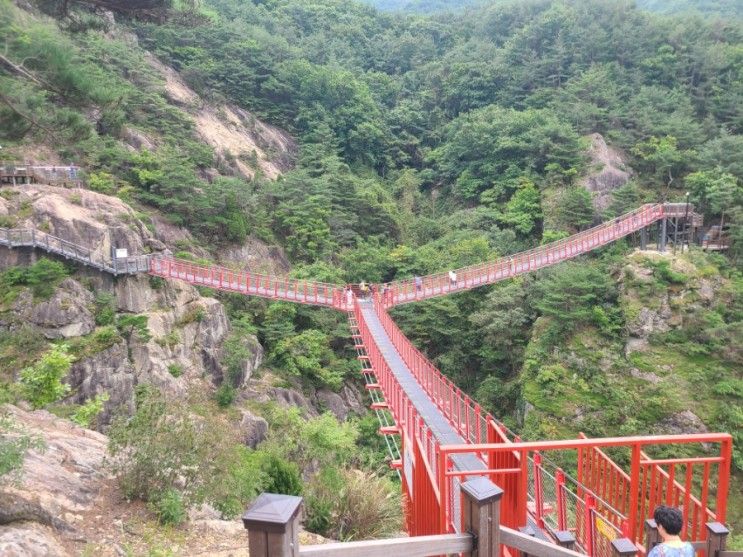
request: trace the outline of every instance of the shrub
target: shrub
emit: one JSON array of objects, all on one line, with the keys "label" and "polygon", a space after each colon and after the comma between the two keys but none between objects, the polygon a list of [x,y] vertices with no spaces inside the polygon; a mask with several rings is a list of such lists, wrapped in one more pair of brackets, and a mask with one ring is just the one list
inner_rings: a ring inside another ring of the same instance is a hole
[{"label": "shrub", "polygon": [[62,263],[43,258],[31,266],[26,268],[20,268],[16,267],[8,269],[2,276],[0,282],[6,286],[26,286],[31,287],[34,297],[44,299],[51,297],[55,289],[60,282],[69,275],[69,271]]},{"label": "shrub", "polygon": [[117,328],[126,339],[130,341],[131,339],[137,337],[141,342],[146,342],[152,337],[148,327],[148,316],[144,315],[120,315],[117,317],[116,324]]},{"label": "shrub", "polygon": [[172,330],[164,336],[156,339],[157,344],[163,347],[167,347],[171,348],[175,346],[179,343],[181,339],[180,335],[177,330]]},{"label": "shrub", "polygon": [[91,428],[94,424],[98,416],[103,409],[104,403],[110,399],[108,393],[103,393],[87,401],[77,409],[71,417],[71,420],[82,427]]},{"label": "shrub", "polygon": [[161,524],[166,525],[180,525],[186,520],[186,511],[183,499],[180,493],[176,490],[171,488],[162,493],[153,503],[151,507],[157,516]]},{"label": "shrub", "polygon": [[168,365],[168,372],[175,378],[176,378],[180,377],[183,373],[183,367],[179,364],[175,363]]},{"label": "shrub", "polygon": [[103,326],[112,325],[114,322],[116,317],[115,312],[114,298],[112,294],[105,292],[100,292],[96,294],[95,303],[95,313],[94,311],[96,325]]},{"label": "shrub", "polygon": [[343,541],[389,537],[402,530],[402,516],[399,490],[390,481],[372,474],[350,469],[339,470],[328,468],[319,473],[308,486],[307,505],[307,526],[324,536]]},{"label": "shrub", "polygon": [[68,353],[68,345],[59,345],[54,347],[48,352],[34,365],[21,370],[20,377],[24,396],[35,409],[41,408],[50,403],[58,400],[68,393],[70,389],[69,385],[62,383],[62,378],[66,376],[70,369],[73,359]]},{"label": "shrub", "polygon": [[669,261],[665,260],[659,260],[659,261],[652,263],[654,276],[665,283],[669,284],[682,285],[687,283],[687,277],[682,273],[677,272],[671,269]]},{"label": "shrub", "polygon": [[299,496],[302,492],[302,480],[299,468],[296,464],[271,453],[266,453],[264,459],[262,469],[267,476],[264,486],[264,490],[268,492],[289,495],[294,495]]},{"label": "shrub", "polygon": [[113,193],[116,188],[115,179],[111,174],[104,172],[94,172],[89,175],[87,183],[90,189],[94,191],[109,195]]},{"label": "shrub", "polygon": [[196,322],[201,323],[206,316],[206,310],[201,306],[196,306],[191,308],[178,320],[177,325],[180,326],[184,326],[188,324]]},{"label": "shrub", "polygon": [[207,411],[202,415],[194,415],[194,409],[202,405],[190,406],[184,401],[169,399],[154,388],[146,385],[139,385],[135,394],[136,410],[131,418],[117,417],[109,430],[109,451],[112,456],[111,467],[118,476],[122,491],[128,498],[136,498],[146,501],[155,501],[169,489],[178,489],[186,506],[204,501],[209,492],[208,487],[224,480],[225,476],[231,468],[224,462],[235,462],[229,455],[239,441],[219,413]]},{"label": "shrub", "polygon": [[227,382],[223,382],[217,390],[215,394],[215,399],[217,403],[221,408],[225,408],[231,405],[234,401],[236,397],[237,391],[232,385]]},{"label": "shrub", "polygon": [[239,515],[245,508],[245,504],[256,497],[261,491],[265,491],[266,474],[261,467],[262,455],[242,445],[233,445],[232,447],[223,451],[215,464],[216,469],[224,472],[214,476],[204,490],[206,500],[210,503],[226,517],[231,518]]}]

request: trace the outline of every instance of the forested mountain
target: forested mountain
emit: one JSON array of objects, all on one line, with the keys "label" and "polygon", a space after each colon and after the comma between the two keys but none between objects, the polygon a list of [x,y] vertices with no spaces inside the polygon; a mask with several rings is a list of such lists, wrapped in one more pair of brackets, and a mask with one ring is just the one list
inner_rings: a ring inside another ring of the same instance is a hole
[{"label": "forested mountain", "polygon": [[[707,15],[727,17],[743,17],[743,5],[737,0],[635,0],[638,7],[649,11],[665,14],[692,13],[699,13]],[[502,4],[513,3],[513,0],[361,0],[383,11],[401,11],[415,13],[431,14],[444,11],[454,11],[475,6],[486,6],[498,3]]]},{"label": "forested mountain", "polygon": [[485,4],[487,0],[361,0],[366,3],[373,6],[382,11],[403,11],[407,12],[429,14],[444,11],[452,11]]},{"label": "forested mountain", "polygon": [[[6,31],[0,62],[0,160],[72,161],[84,168],[85,186],[108,199],[63,196],[68,213],[140,235],[132,243],[143,250],[165,245],[180,257],[285,270],[293,276],[337,283],[382,282],[473,264],[560,238],[646,202],[690,200],[709,224],[725,224],[732,248],[723,256],[697,251],[675,257],[635,253],[627,240],[583,260],[492,287],[401,308],[394,313],[404,330],[444,371],[488,409],[527,437],[561,437],[583,431],[592,436],[679,430],[679,414],[689,411],[693,427],[729,431],[736,436],[735,467],[743,471],[743,301],[743,24],[737,19],[651,13],[623,0],[535,0],[491,3],[444,15],[390,13],[350,0],[142,0],[126,10],[91,0],[0,0],[0,24]],[[157,282],[106,289],[81,273],[72,275],[89,289],[90,327],[71,348],[83,372],[95,355],[117,343],[124,367],[148,352],[162,354],[167,381],[179,381],[185,344],[199,323],[231,324],[201,360],[216,366],[207,401],[164,403],[153,392],[132,393],[127,408],[138,415],[130,430],[120,421],[112,436],[124,454],[169,411],[187,425],[189,412],[228,421],[248,411],[264,414],[274,434],[262,448],[217,455],[227,460],[224,485],[199,472],[199,489],[186,493],[172,477],[131,489],[130,496],[158,501],[209,501],[228,514],[265,486],[295,492],[320,461],[332,471],[313,479],[309,509],[313,529],[332,536],[358,536],[333,530],[335,484],[353,486],[352,467],[375,470],[381,459],[375,424],[366,416],[342,424],[321,416],[308,421],[253,398],[243,370],[246,348],[256,337],[266,351],[260,382],[275,397],[299,401],[292,388],[325,410],[358,381],[357,363],[343,315],[200,290],[218,299],[223,314],[208,300],[164,318],[162,305],[187,297]],[[34,369],[51,350],[42,332],[0,327],[0,381],[6,392],[0,400],[19,401],[17,368]],[[41,282],[61,289],[71,271],[43,266],[23,272],[10,258],[3,266],[0,318],[12,314],[17,300],[36,301]],[[38,199],[1,191],[0,227],[31,222]],[[415,11],[437,10],[453,3],[398,1]],[[700,10],[739,8],[721,0],[695,3]],[[179,328],[148,336],[145,314],[155,323]],[[149,304],[127,305],[136,291],[146,292]],[[45,230],[56,224],[45,215],[33,224]],[[661,3],[644,0],[642,7],[656,10]],[[390,486],[379,480],[380,501]]]},{"label": "forested mountain", "polygon": [[743,6],[740,1],[732,0],[637,0],[638,7],[660,13],[666,14],[690,12],[696,12],[709,15],[728,17],[743,17]]}]

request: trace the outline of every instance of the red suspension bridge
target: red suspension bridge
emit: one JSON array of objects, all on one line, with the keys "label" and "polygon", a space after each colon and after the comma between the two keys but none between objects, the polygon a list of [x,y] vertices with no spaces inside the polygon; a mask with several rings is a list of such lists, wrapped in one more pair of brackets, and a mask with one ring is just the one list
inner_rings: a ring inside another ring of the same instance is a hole
[{"label": "red suspension bridge", "polygon": [[[569,237],[528,251],[445,273],[394,282],[374,290],[368,299],[359,299],[350,287],[243,272],[155,255],[108,260],[95,257],[91,251],[37,230],[0,229],[0,246],[40,248],[116,275],[142,272],[225,291],[332,308],[348,313],[352,334],[372,401],[403,486],[407,529],[412,536],[462,531],[461,483],[475,477],[485,477],[504,490],[500,520],[508,527],[526,529],[538,537],[562,544],[569,538],[586,555],[609,556],[611,539],[626,537],[642,548],[644,540],[643,522],[659,503],[681,506],[684,517],[683,535],[691,539],[704,540],[707,521],[725,522],[732,453],[732,438],[728,433],[545,441],[527,441],[520,439],[446,378],[403,334],[386,311],[393,306],[480,287],[565,261],[639,231],[645,244],[647,227],[659,223],[659,248],[665,247],[668,221],[678,229],[680,219],[691,217],[685,204],[651,204]],[[654,458],[648,455],[660,449],[663,454],[702,454],[694,457]],[[568,472],[554,462],[569,462]]]}]

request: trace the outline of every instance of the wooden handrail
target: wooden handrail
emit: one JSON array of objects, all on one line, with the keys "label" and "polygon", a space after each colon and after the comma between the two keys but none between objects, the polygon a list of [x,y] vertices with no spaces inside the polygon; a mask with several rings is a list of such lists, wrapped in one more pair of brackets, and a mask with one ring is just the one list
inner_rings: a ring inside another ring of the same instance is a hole
[{"label": "wooden handrail", "polygon": [[395,555],[399,555],[407,557],[425,557],[455,553],[470,553],[473,548],[473,537],[469,534],[448,534],[446,535],[437,535],[342,543],[338,543],[301,547],[299,551],[300,557],[389,557]]},{"label": "wooden handrail", "polygon": [[502,544],[506,546],[511,547],[529,555],[531,557],[585,557],[585,554],[577,552],[531,536],[501,525],[500,528]]}]

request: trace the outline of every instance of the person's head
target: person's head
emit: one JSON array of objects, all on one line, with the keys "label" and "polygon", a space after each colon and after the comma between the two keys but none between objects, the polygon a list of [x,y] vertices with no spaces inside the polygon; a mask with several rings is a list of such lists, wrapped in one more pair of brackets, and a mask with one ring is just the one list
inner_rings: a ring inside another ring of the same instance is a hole
[{"label": "person's head", "polygon": [[679,509],[662,505],[655,508],[653,517],[662,536],[665,534],[672,536],[679,535],[682,529],[683,523],[683,515]]}]

